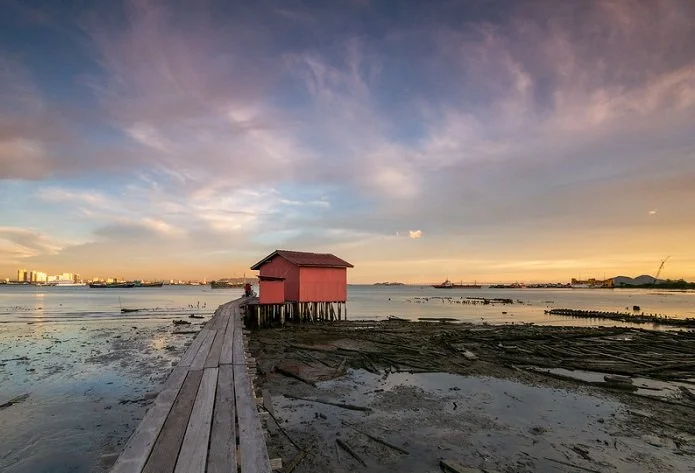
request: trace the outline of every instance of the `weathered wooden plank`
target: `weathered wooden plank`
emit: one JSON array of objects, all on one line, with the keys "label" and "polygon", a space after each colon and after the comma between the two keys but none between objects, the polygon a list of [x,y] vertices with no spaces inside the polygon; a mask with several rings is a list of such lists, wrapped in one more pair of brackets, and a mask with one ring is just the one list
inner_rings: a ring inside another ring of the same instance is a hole
[{"label": "weathered wooden plank", "polygon": [[221,321],[216,329],[217,334],[204,364],[204,368],[211,368],[219,366],[222,347],[224,341],[224,337],[229,319],[229,315],[228,311],[223,310],[219,317]]},{"label": "weathered wooden plank", "polygon": [[238,304],[235,304],[233,307],[229,307],[230,317],[224,336],[222,350],[220,357],[220,364],[231,364],[233,361],[233,342],[234,344],[233,336],[238,318]]},{"label": "weathered wooden plank", "polygon": [[207,469],[207,473],[228,473],[237,471],[236,449],[235,404],[233,369],[232,365],[221,365],[219,369],[218,381],[211,433]]},{"label": "weathered wooden plank", "polygon": [[271,469],[264,437],[257,408],[253,398],[251,382],[247,374],[243,351],[243,346],[241,330],[238,326],[234,334],[234,380],[237,416],[239,428],[239,452],[241,468],[241,473],[269,473]]},{"label": "weathered wooden plank", "polygon": [[218,368],[209,368],[204,370],[198,391],[178,457],[174,473],[205,473],[213,410],[218,374]]},{"label": "weathered wooden plank", "polygon": [[202,329],[196,336],[192,343],[188,348],[177,365],[181,366],[190,366],[204,340],[205,340],[208,330]]},{"label": "weathered wooden plank", "polygon": [[216,330],[219,326],[220,318],[220,316],[223,310],[223,306],[220,306],[215,312],[213,316],[208,322],[205,327],[208,328],[212,330]]},{"label": "weathered wooden plank", "polygon": [[187,426],[203,373],[202,370],[189,371],[155,444],[144,468],[142,473],[169,473],[174,471],[178,454]]},{"label": "weathered wooden plank", "polygon": [[217,330],[207,330],[206,337],[191,364],[191,370],[198,370],[203,369],[206,360],[217,334]]},{"label": "weathered wooden plank", "polygon": [[177,366],[168,377],[159,394],[134,433],[131,437],[111,470],[112,473],[123,473],[140,472],[144,466],[157,439],[185,379],[188,371],[185,367]]}]

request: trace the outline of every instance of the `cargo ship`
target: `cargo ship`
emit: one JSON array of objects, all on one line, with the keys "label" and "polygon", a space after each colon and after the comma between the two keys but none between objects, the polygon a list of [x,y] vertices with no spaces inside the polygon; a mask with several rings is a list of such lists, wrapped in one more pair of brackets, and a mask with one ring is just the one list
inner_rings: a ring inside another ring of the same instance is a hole
[{"label": "cargo ship", "polygon": [[482,286],[477,285],[477,281],[473,284],[463,284],[462,282],[458,284],[454,283],[447,279],[440,284],[431,285],[433,288],[442,289],[463,289],[467,288],[478,289]]},{"label": "cargo ship", "polygon": [[117,283],[90,283],[89,286],[91,288],[132,288],[136,287],[135,283],[132,283],[121,282]]},{"label": "cargo ship", "polygon": [[244,283],[242,282],[233,282],[222,280],[218,280],[220,281],[212,281],[211,280],[210,285],[212,289],[217,289],[236,288],[240,288],[244,287]]}]

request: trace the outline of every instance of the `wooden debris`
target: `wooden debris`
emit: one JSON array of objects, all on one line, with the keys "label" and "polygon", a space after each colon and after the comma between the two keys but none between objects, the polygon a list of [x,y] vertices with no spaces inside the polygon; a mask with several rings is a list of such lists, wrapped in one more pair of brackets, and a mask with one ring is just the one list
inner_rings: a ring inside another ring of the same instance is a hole
[{"label": "wooden debris", "polygon": [[683,386],[679,386],[679,389],[684,395],[686,397],[692,401],[695,401],[695,393],[694,393],[687,388]]},{"label": "wooden debris", "polygon": [[566,466],[584,471],[592,473],[601,473],[600,471],[584,467],[578,465],[563,461],[554,459],[547,457],[543,457],[544,459],[554,463],[560,464]]},{"label": "wooden debris", "polygon": [[309,385],[315,388],[315,383],[312,381],[304,377],[299,374],[287,369],[281,367],[276,365],[275,370],[281,374],[296,379]]},{"label": "wooden debris", "polygon": [[287,467],[284,473],[292,473],[301,462],[307,455],[308,454],[308,450],[301,450],[291,461],[287,466]]},{"label": "wooden debris", "polygon": [[29,397],[29,393],[25,393],[25,394],[18,396],[15,397],[4,403],[0,404],[0,409],[4,409],[9,407],[13,405],[24,401]]},{"label": "wooden debris", "polygon": [[451,461],[442,459],[440,462],[440,466],[442,470],[446,473],[482,473],[480,469],[476,468],[472,468],[463,466],[456,462]]},{"label": "wooden debris", "polygon": [[608,383],[627,384],[633,385],[633,381],[631,377],[622,375],[609,374],[604,376],[604,381]]},{"label": "wooden debris", "polygon": [[338,407],[349,410],[361,411],[366,412],[370,412],[373,410],[368,407],[360,406],[344,403],[339,402],[335,402],[314,398],[303,397],[285,393],[284,396],[291,399],[302,400],[312,402],[320,403],[333,406]]},{"label": "wooden debris", "polygon": [[363,460],[361,456],[356,453],[346,442],[340,439],[336,439],[336,442],[338,446],[339,446],[356,460],[364,466],[367,466],[365,461]]},{"label": "wooden debris", "polygon": [[271,470],[275,471],[276,470],[281,470],[282,468],[282,459],[280,458],[272,458],[274,459],[270,459],[270,462]]},{"label": "wooden debris", "polygon": [[275,414],[272,402],[272,397],[269,390],[267,389],[263,389],[262,392],[262,396],[263,406],[270,415],[274,416]]},{"label": "wooden debris", "polygon": [[408,451],[389,442],[384,439],[368,433],[359,429],[352,424],[346,421],[341,422],[350,427],[356,431],[381,444],[397,451],[406,455],[410,455]]}]

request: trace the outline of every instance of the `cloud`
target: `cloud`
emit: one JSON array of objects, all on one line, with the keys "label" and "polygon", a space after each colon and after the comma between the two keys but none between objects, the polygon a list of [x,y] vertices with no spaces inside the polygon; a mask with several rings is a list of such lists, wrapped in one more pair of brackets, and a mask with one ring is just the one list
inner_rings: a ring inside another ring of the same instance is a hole
[{"label": "cloud", "polygon": [[422,237],[423,233],[421,230],[409,230],[408,235],[409,233],[409,238],[414,239],[419,239]]},{"label": "cloud", "polygon": [[[274,10],[262,3],[249,8],[213,1],[181,9],[165,2],[125,2],[122,23],[109,13],[80,17],[80,41],[90,61],[62,83],[77,99],[69,106],[60,101],[28,61],[0,52],[0,179],[47,179],[38,191],[29,185],[26,217],[13,217],[10,226],[30,228],[57,205],[81,228],[84,256],[115,248],[118,234],[138,242],[154,256],[174,254],[174,241],[188,249],[228,254],[231,240],[240,252],[254,252],[269,244],[332,245],[374,257],[409,240],[392,236],[393,228],[407,228],[413,221],[427,230],[427,246],[419,246],[425,258],[456,248],[465,236],[478,243],[513,233],[519,249],[545,237],[563,242],[572,233],[630,231],[655,222],[644,215],[645,209],[660,208],[658,219],[671,228],[680,228],[679,215],[695,204],[692,183],[695,147],[690,128],[695,118],[695,53],[682,45],[695,43],[695,6],[689,1],[663,0],[656,2],[518,2],[506,12],[449,1],[411,9],[394,21],[372,5],[308,8],[296,1]],[[523,260],[544,262],[548,259],[535,254]],[[557,254],[558,261],[574,261],[571,256]],[[421,230],[411,230],[407,236],[421,238]],[[53,235],[54,227],[35,230]]]},{"label": "cloud", "polygon": [[0,252],[3,256],[3,264],[19,263],[22,259],[31,257],[57,254],[62,248],[61,244],[57,243],[55,238],[50,238],[46,235],[32,229],[2,226],[0,229]]}]

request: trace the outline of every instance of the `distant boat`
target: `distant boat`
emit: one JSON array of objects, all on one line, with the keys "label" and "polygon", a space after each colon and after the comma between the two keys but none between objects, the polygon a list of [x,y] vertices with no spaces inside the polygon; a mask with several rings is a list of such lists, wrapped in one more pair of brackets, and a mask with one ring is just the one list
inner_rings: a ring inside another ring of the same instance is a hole
[{"label": "distant boat", "polygon": [[459,284],[453,283],[447,279],[440,284],[431,285],[434,288],[440,289],[444,289],[477,288],[481,288],[481,286],[477,284],[477,280],[475,284],[463,284],[462,282]]},{"label": "distant boat", "polygon": [[220,280],[222,281],[212,281],[211,280],[210,285],[212,289],[217,289],[236,288],[240,288],[244,287],[244,283],[242,282],[236,282],[224,281]]},{"label": "distant boat", "polygon": [[52,285],[58,287],[81,287],[86,286],[86,283],[63,282],[62,282],[58,282],[54,284],[49,283],[49,285]]},{"label": "distant boat", "polygon": [[135,283],[90,283],[89,286],[91,288],[133,288],[135,287]]},{"label": "distant boat", "polygon": [[163,287],[163,282],[136,282],[134,287]]}]

